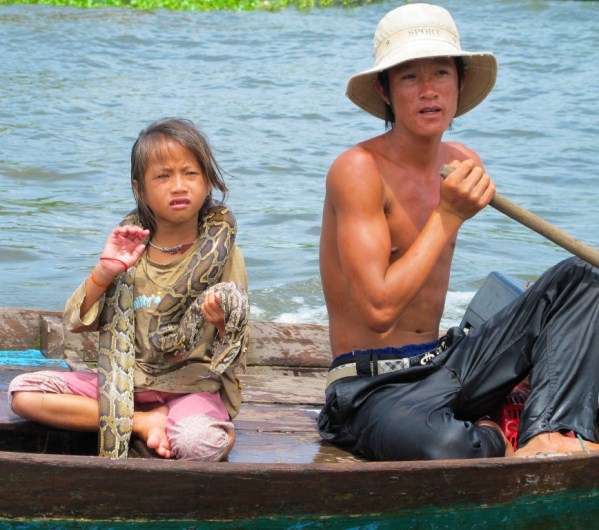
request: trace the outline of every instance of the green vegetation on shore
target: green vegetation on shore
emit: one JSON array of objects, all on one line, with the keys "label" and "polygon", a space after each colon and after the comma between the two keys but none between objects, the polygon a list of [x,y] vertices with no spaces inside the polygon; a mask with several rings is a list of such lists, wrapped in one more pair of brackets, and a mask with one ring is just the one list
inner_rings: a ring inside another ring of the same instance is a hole
[{"label": "green vegetation on shore", "polygon": [[189,11],[234,10],[277,10],[292,7],[300,9],[307,9],[321,7],[341,6],[345,7],[372,3],[377,0],[0,0],[0,5],[15,4],[37,4],[83,8],[124,8],[146,10],[163,9]]}]

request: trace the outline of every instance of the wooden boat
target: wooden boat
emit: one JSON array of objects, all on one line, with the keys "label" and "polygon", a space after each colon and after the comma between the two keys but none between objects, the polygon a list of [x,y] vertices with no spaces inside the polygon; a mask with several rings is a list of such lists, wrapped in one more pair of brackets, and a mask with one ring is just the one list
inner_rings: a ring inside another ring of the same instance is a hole
[{"label": "wooden boat", "polygon": [[[509,524],[515,528],[592,527],[599,516],[599,456],[564,456],[535,459],[492,459],[410,462],[365,462],[320,441],[314,424],[323,399],[326,368],[329,362],[327,329],[323,326],[253,322],[247,372],[242,376],[244,404],[235,422],[239,439],[227,463],[201,463],[132,457],[125,461],[113,461],[95,456],[96,434],[53,430],[17,418],[9,409],[5,395],[0,397],[0,520],[39,519],[43,521],[102,520],[156,521],[156,528],[164,528],[167,521],[202,522],[202,528],[344,528],[377,523],[369,528],[492,527]],[[96,334],[64,335],[59,313],[21,309],[0,309],[0,348],[6,357],[0,367],[0,393],[5,394],[8,383],[16,374],[59,364],[65,341],[78,341],[79,347],[93,356],[97,341]],[[32,361],[30,349],[43,351],[39,359]]]}]

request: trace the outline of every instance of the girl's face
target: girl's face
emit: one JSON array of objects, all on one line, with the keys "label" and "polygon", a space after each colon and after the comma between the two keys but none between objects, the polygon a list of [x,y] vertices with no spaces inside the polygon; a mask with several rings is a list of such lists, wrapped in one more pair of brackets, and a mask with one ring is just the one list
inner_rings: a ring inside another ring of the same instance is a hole
[{"label": "girl's face", "polygon": [[156,146],[149,158],[144,176],[144,185],[143,198],[154,214],[158,229],[164,223],[177,225],[191,222],[198,223],[198,214],[211,189],[193,153],[175,140],[168,138],[163,138]]}]

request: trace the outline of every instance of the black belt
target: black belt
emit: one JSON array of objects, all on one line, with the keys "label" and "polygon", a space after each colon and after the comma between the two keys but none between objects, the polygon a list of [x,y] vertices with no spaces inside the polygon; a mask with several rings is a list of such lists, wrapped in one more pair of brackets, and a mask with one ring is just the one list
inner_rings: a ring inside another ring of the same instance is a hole
[{"label": "black belt", "polygon": [[376,352],[369,353],[367,350],[362,354],[355,355],[354,360],[337,365],[330,369],[327,375],[327,386],[341,378],[358,376],[365,377],[400,371],[416,366],[425,366],[429,364],[442,352],[447,348],[447,344],[446,337],[443,337],[437,346],[431,350],[409,357],[401,357],[393,358],[386,354],[384,359],[379,358]]}]

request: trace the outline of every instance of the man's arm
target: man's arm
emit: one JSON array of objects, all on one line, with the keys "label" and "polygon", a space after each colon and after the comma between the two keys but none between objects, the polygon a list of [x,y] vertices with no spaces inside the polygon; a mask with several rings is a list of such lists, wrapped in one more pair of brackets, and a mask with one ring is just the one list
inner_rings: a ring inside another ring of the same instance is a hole
[{"label": "man's arm", "polygon": [[441,201],[413,243],[403,255],[390,265],[391,238],[384,210],[384,186],[376,164],[369,153],[358,148],[348,151],[335,161],[327,178],[327,196],[336,214],[337,226],[337,242],[341,265],[348,279],[350,292],[366,323],[373,330],[380,333],[388,331],[426,282],[445,248],[455,237],[464,220],[473,215],[490,201],[494,193],[494,188],[487,175],[471,161],[452,163],[457,169],[441,184]]}]

